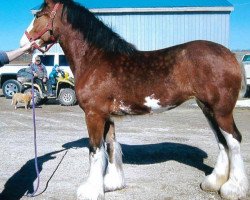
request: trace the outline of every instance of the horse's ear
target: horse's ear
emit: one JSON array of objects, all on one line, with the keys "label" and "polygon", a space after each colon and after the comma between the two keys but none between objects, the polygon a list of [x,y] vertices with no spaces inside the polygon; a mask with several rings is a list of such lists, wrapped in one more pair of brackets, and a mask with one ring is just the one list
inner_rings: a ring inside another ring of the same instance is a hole
[{"label": "horse's ear", "polygon": [[53,0],[44,0],[47,5],[51,11],[51,8],[52,10],[55,4]]},{"label": "horse's ear", "polygon": [[54,4],[55,4],[53,0],[45,0],[45,2],[50,8],[54,6]]}]

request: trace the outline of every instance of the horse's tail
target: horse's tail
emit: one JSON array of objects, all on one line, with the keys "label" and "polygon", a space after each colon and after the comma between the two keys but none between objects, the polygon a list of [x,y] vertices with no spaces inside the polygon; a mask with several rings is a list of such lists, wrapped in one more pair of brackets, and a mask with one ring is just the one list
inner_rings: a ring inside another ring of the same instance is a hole
[{"label": "horse's tail", "polygon": [[247,89],[247,85],[246,74],[245,69],[242,63],[240,64],[241,66],[241,74],[242,78],[241,85],[241,89],[239,93],[239,98],[245,97]]}]

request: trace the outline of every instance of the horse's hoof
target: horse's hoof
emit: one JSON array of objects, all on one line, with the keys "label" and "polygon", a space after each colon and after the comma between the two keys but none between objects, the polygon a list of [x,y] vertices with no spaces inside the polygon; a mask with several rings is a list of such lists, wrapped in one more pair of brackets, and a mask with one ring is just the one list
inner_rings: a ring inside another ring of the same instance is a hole
[{"label": "horse's hoof", "polygon": [[104,197],[104,192],[102,188],[102,191],[98,190],[98,189],[94,184],[88,183],[84,183],[86,184],[83,184],[78,188],[77,193],[77,200],[102,200],[106,199]]},{"label": "horse's hoof", "polygon": [[124,188],[125,187],[125,183],[124,176],[122,169],[116,168],[114,164],[110,164],[109,166],[108,164],[107,172],[104,178],[104,188],[105,192],[119,190]]},{"label": "horse's hoof", "polygon": [[201,189],[205,191],[211,191],[215,192],[219,191],[221,187],[227,180],[227,178],[225,177],[216,177],[216,175],[212,174],[207,176],[206,176],[204,180],[201,184]]},{"label": "horse's hoof", "polygon": [[248,189],[248,180],[242,180],[240,183],[235,180],[229,179],[229,181],[228,181],[221,187],[220,192],[221,197],[225,199],[231,200],[235,200],[242,199],[246,198]]}]

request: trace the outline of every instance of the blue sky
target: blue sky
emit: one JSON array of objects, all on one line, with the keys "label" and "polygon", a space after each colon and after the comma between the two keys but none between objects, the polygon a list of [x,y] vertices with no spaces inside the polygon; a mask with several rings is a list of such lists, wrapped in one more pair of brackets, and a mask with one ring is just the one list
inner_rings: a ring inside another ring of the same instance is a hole
[{"label": "blue sky", "polygon": [[[17,48],[19,45],[19,41],[23,33],[31,21],[33,17],[30,12],[30,9],[42,3],[42,0],[2,0],[0,8],[0,25],[1,29],[0,34],[0,50],[9,50]],[[234,5],[234,10],[231,15],[230,34],[230,44],[229,48],[233,50],[238,49],[250,49],[250,0],[227,0]]]}]

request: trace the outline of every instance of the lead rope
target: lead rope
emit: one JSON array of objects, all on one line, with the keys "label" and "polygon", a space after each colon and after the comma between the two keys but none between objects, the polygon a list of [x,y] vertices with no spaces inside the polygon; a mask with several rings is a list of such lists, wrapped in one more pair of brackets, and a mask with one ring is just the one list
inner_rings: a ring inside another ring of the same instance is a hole
[{"label": "lead rope", "polygon": [[27,196],[32,197],[34,197],[38,190],[40,181],[40,178],[38,166],[37,149],[37,145],[36,138],[37,140],[36,133],[36,127],[35,110],[35,106],[34,89],[34,78],[33,74],[31,79],[32,85],[32,106],[33,118],[33,122],[34,138],[34,142],[35,158],[35,169],[37,177],[37,184],[36,188],[32,194],[27,194]]}]

